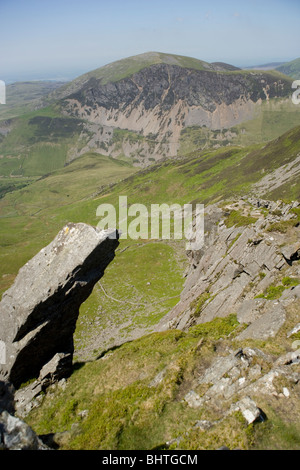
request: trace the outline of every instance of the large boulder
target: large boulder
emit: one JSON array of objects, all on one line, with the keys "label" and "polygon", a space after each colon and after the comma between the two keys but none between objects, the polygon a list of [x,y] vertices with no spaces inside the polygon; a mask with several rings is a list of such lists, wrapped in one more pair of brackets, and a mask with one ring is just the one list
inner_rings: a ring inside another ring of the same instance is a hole
[{"label": "large boulder", "polygon": [[[95,284],[103,275],[105,269],[114,257],[116,248],[118,244],[118,233],[114,231],[99,230],[89,225],[81,223],[69,223],[62,229],[51,243],[43,249],[21,268],[12,287],[5,292],[0,303],[0,342],[2,349],[0,364],[0,379],[11,382],[16,388],[33,377],[37,377],[43,366],[49,362],[58,352],[72,358],[74,348],[73,343],[73,337],[80,306],[91,293]],[[69,360],[69,369],[73,361]]]}]

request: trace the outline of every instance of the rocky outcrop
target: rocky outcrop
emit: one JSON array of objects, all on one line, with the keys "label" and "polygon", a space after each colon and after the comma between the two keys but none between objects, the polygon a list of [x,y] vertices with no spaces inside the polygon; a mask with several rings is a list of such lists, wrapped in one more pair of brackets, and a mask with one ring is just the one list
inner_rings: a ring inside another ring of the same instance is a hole
[{"label": "rocky outcrop", "polygon": [[[285,204],[281,202],[261,201],[254,199],[241,200],[233,204],[226,204],[222,207],[215,205],[205,208],[205,244],[201,251],[189,253],[191,264],[180,301],[159,324],[157,328],[159,331],[170,328],[186,329],[195,324],[207,322],[217,317],[225,317],[232,313],[237,314],[238,321],[249,326],[240,334],[240,339],[264,339],[274,336],[285,322],[285,308],[294,299],[299,298],[299,289],[296,285],[300,278],[299,265],[295,262],[299,259],[300,239],[300,229],[294,209],[299,210],[299,202]],[[286,277],[285,284],[281,282]]]},{"label": "rocky outcrop", "polygon": [[[255,198],[245,199],[232,203],[213,204],[205,209],[205,243],[201,250],[188,253],[190,264],[180,302],[163,318],[156,329],[162,331],[172,328],[188,331],[191,326],[203,324],[212,320],[234,314],[238,325],[234,334],[226,336],[214,344],[214,354],[197,364],[192,379],[184,391],[183,402],[190,408],[201,413],[202,420],[197,422],[191,430],[198,429],[204,432],[208,429],[222,429],[222,422],[235,413],[240,413],[248,425],[268,420],[269,409],[278,409],[282,414],[295,407],[295,416],[298,411],[300,375],[300,342],[297,335],[300,330],[299,318],[300,304],[300,272],[299,257],[300,241],[299,212],[300,204],[259,200]],[[274,338],[277,349],[264,349],[265,344],[272,344]],[[211,413],[219,418],[214,421],[207,420]],[[199,348],[203,347],[204,340],[200,337]],[[180,442],[182,435],[170,443]]]},{"label": "rocky outcrop", "polygon": [[[240,410],[249,424],[259,419],[264,420],[264,412],[256,406],[253,398],[263,400],[264,396],[289,397],[289,390],[287,386],[279,388],[281,383],[289,384],[291,388],[298,387],[300,376],[299,369],[300,349],[279,357],[275,362],[271,355],[267,355],[259,349],[246,347],[235,351],[228,350],[218,355],[215,359],[195,381],[194,386],[184,397],[184,401],[192,408],[203,408],[215,405],[221,408],[224,416],[235,411]],[[208,390],[200,394],[200,390],[203,385],[207,386]],[[234,402],[237,397],[240,401]]]},{"label": "rocky outcrop", "polygon": [[17,388],[23,383],[34,377],[39,377],[40,387],[65,377],[71,370],[73,351],[73,337],[80,306],[90,294],[95,284],[103,275],[105,269],[114,257],[115,250],[118,245],[118,234],[114,231],[99,231],[93,227],[82,223],[78,224],[68,223],[58,234],[53,241],[21,268],[11,288],[4,293],[0,306],[0,342],[4,351],[1,356],[0,378],[10,382]]}]

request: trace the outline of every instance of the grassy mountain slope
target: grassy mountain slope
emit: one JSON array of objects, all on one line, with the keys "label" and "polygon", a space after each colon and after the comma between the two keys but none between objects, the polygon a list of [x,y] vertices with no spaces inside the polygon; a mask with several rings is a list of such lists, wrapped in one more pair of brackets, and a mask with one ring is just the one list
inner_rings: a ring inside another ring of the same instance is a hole
[{"label": "grassy mountain slope", "polygon": [[[230,413],[223,419],[218,407],[208,409],[188,407],[183,399],[189,386],[205,366],[213,360],[216,350],[223,350],[229,346],[237,348],[240,344],[235,342],[235,337],[241,328],[233,314],[225,319],[220,319],[190,328],[188,332],[174,330],[148,335],[109,351],[97,360],[83,364],[78,363],[66,387],[59,388],[44,400],[42,406],[33,411],[26,419],[39,434],[55,436],[54,443],[66,450],[165,450],[214,450],[226,445],[230,449],[251,450],[276,449],[299,450],[299,423],[295,418],[298,412],[298,404],[292,398],[293,413],[286,419],[286,398],[260,399],[260,404],[267,413],[268,419],[262,423],[248,425],[240,412]],[[281,347],[277,337],[271,341],[249,343],[252,348],[263,348],[265,354],[277,354]],[[279,381],[275,388],[280,392],[282,385]],[[205,393],[203,386],[199,393]]]},{"label": "grassy mountain slope", "polygon": [[[215,351],[232,341],[241,327],[234,316],[191,328],[186,334],[175,330],[150,334],[155,324],[177,303],[183,284],[183,275],[186,265],[184,242],[145,239],[139,240],[122,240],[113,261],[87,301],[82,305],[75,334],[76,360],[74,371],[65,389],[56,389],[27,420],[39,434],[62,432],[60,445],[67,449],[143,449],[158,448],[167,441],[179,435],[186,436],[180,444],[172,443],[175,447],[184,449],[215,448],[225,444],[232,448],[262,448],[268,445],[260,436],[263,428],[265,440],[273,439],[279,448],[297,448],[298,424],[285,421],[277,400],[267,410],[270,420],[258,428],[247,427],[240,414],[230,415],[223,421],[220,428],[203,432],[192,427],[203,418],[202,412],[188,408],[182,400],[200,364],[205,364],[214,357]],[[233,200],[250,192],[253,185],[279,169],[283,174],[289,164],[293,172],[290,180],[284,182],[284,197],[293,199],[300,197],[297,157],[300,153],[300,126],[267,144],[192,152],[188,157],[165,161],[139,172],[126,164],[90,153],[74,161],[69,165],[23,188],[5,195],[0,201],[0,287],[2,292],[11,284],[19,268],[40,249],[51,241],[61,227],[68,221],[97,224],[96,209],[100,203],[110,203],[118,207],[119,195],[128,195],[128,203],[178,203],[199,202],[207,204],[225,198]],[[276,355],[282,346],[275,339],[258,345],[266,351],[272,351]],[[159,372],[164,374],[165,380],[156,386]],[[219,420],[218,409],[208,419]],[[88,416],[83,422],[81,415],[88,408]],[[282,196],[280,185],[274,197]],[[272,186],[265,185],[264,191],[272,191]]]},{"label": "grassy mountain slope", "polygon": [[[172,161],[168,160],[140,172],[122,163],[104,157],[100,158],[92,153],[80,158],[64,168],[19,190],[11,192],[0,200],[1,220],[0,284],[2,293],[9,286],[20,267],[41,248],[51,241],[61,227],[69,221],[97,224],[96,209],[100,203],[112,203],[118,209],[119,195],[128,195],[128,205],[138,202],[149,206],[153,203],[188,203],[194,201],[206,204],[226,198],[240,197],[251,190],[252,185],[277,169],[293,163],[300,152],[300,126],[266,145],[258,145],[246,148],[236,147],[207,151],[196,151],[188,157]],[[103,277],[103,286],[106,293],[99,287],[82,308],[82,314],[88,322],[98,317],[99,304],[106,305],[105,312],[100,315],[99,330],[104,327],[109,319],[120,323],[119,310],[135,309],[138,314],[134,327],[152,325],[176,302],[182,286],[182,275],[185,264],[185,242],[172,242],[166,246],[155,240],[122,240],[117,257],[107,270],[107,280]],[[300,197],[300,185],[295,166],[290,180],[283,182],[285,198],[295,199]],[[90,334],[88,324],[82,320],[78,354],[90,354],[89,341],[85,340]],[[157,281],[162,274],[165,279],[171,278],[173,287],[166,281],[159,295],[162,302],[158,309],[152,305],[157,299]],[[148,275],[143,270],[143,256],[152,261],[156,269]],[[115,331],[117,337],[121,328],[132,330],[132,321],[128,318],[129,323],[122,322]],[[156,253],[160,245],[161,263],[156,263]],[[123,271],[128,274],[120,279],[122,264],[128,267]],[[280,184],[272,196],[278,198],[281,189]],[[264,187],[264,191],[272,194],[272,185]],[[102,334],[101,341],[95,341],[95,349],[101,349]],[[109,296],[116,297],[119,301],[109,302]],[[115,340],[111,334],[108,344]],[[131,286],[140,286],[136,291]],[[137,275],[144,281],[137,281]],[[115,184],[107,186],[108,181]],[[134,305],[130,305],[132,296]],[[80,353],[80,346],[85,345]],[[151,305],[150,312],[147,306]]]},{"label": "grassy mountain slope", "polygon": [[40,106],[41,99],[58,88],[62,86],[65,82],[47,81],[30,81],[26,82],[18,82],[6,85],[6,105],[0,105],[0,120],[5,119],[9,119],[31,111]]},{"label": "grassy mountain slope", "polygon": [[[81,307],[75,334],[75,366],[66,388],[55,390],[27,420],[38,433],[62,432],[62,448],[150,449],[159,447],[178,435],[185,436],[183,442],[172,442],[175,448],[215,448],[224,444],[232,448],[264,448],[274,439],[279,448],[299,447],[299,428],[292,418],[289,422],[284,420],[284,408],[276,397],[271,404],[261,404],[271,419],[260,428],[246,427],[241,415],[228,416],[217,430],[200,431],[192,426],[199,420],[207,418],[202,412],[189,409],[182,401],[199,369],[213,358],[215,353],[228,345],[236,347],[235,336],[242,328],[234,315],[192,328],[187,332],[172,331],[153,333],[154,326],[177,304],[182,291],[187,263],[184,241],[148,239],[121,240],[116,256],[86,302]],[[51,240],[66,222],[84,222],[97,225],[96,207],[104,203],[112,204],[118,209],[119,195],[128,196],[128,204],[143,203],[149,208],[152,203],[209,203],[235,199],[248,194],[271,198],[300,199],[300,129],[299,110],[287,97],[283,101],[271,98],[263,103],[261,113],[253,119],[233,128],[213,131],[191,125],[182,132],[180,157],[166,159],[141,171],[122,161],[100,154],[99,142],[94,141],[98,153],[86,145],[95,135],[84,119],[62,115],[58,105],[52,105],[0,123],[0,175],[0,294],[11,285],[20,267]],[[81,87],[93,76],[105,84],[120,80],[150,65],[169,64],[219,74],[218,78],[244,75],[251,78],[251,72],[237,71],[225,64],[209,64],[185,57],[158,53],[151,53],[112,64],[84,76],[52,94],[52,100]],[[122,142],[126,140],[144,145],[143,136],[123,128],[111,135],[122,153]],[[259,343],[259,347],[277,357],[287,337]],[[221,417],[216,408],[208,418],[216,421]],[[272,78],[283,77],[277,72],[269,72]],[[86,409],[88,413],[86,420],[81,420]],[[284,384],[278,383],[279,394]],[[260,434],[264,428],[264,442]],[[84,153],[78,157],[78,149]]]},{"label": "grassy mountain slope", "polygon": [[276,68],[276,70],[289,76],[294,79],[300,79],[300,58],[298,58],[290,62],[285,63]]},{"label": "grassy mountain slope", "polygon": [[1,176],[41,176],[54,170],[62,167],[66,162],[67,153],[69,148],[74,140],[79,138],[82,127],[82,122],[76,119],[62,118],[55,110],[47,108],[40,111],[24,115],[7,123],[7,128],[9,131],[2,140],[0,166]]}]

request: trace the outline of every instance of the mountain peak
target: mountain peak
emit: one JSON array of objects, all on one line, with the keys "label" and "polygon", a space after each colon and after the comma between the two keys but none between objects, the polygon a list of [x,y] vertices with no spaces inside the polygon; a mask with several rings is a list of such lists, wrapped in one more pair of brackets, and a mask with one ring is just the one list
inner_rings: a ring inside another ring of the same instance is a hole
[{"label": "mountain peak", "polygon": [[239,69],[231,65],[220,62],[209,63],[205,61],[196,58],[180,55],[155,51],[150,51],[118,60],[105,65],[80,76],[63,86],[50,96],[55,99],[59,99],[76,92],[86,83],[91,79],[95,79],[100,81],[102,85],[112,82],[116,82],[129,77],[145,68],[161,64],[196,70],[201,71],[230,72],[238,71]]}]

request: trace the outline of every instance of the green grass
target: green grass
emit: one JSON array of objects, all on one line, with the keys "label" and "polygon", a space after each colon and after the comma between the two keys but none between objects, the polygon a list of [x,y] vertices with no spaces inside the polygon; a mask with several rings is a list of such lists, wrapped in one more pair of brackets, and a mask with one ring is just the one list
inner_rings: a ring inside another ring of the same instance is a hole
[{"label": "green grass", "polygon": [[0,144],[0,172],[1,176],[10,177],[31,177],[42,176],[57,169],[62,168],[67,161],[70,149],[77,143],[80,150],[84,145],[84,140],[79,140],[80,134],[82,130],[83,122],[77,119],[61,117],[55,108],[48,107],[38,111],[28,113],[13,120],[10,126],[10,132],[5,136]]},{"label": "green grass", "polygon": [[137,171],[124,163],[97,154],[89,153],[73,162],[68,166],[30,184],[26,178],[16,180],[12,179],[12,184],[17,180],[19,184],[26,183],[27,185],[17,190],[7,193],[0,201],[0,260],[0,291],[3,292],[9,285],[19,269],[23,265],[43,247],[50,242],[61,228],[68,222],[84,222],[96,225],[98,221],[96,217],[96,209],[99,202],[90,198],[104,185],[118,181]]},{"label": "green grass", "polygon": [[6,85],[6,105],[0,107],[0,120],[8,119],[22,115],[32,111],[39,101],[49,93],[59,87],[63,85],[63,82],[35,81],[29,81],[25,82],[15,82],[15,83]]},{"label": "green grass", "polygon": [[285,289],[299,285],[300,281],[299,279],[286,276],[281,280],[281,284],[277,285],[272,284],[262,293],[255,297],[258,298],[264,298],[268,300],[274,300],[280,298]]},{"label": "green grass", "polygon": [[299,221],[294,219],[289,219],[291,220],[275,222],[269,225],[266,231],[273,232],[287,233],[288,230],[295,227],[299,224]]},{"label": "green grass", "polygon": [[6,194],[13,191],[20,189],[34,182],[34,178],[7,178],[3,177],[1,178],[0,179],[0,199]]},{"label": "green grass", "polygon": [[199,317],[203,306],[210,297],[210,293],[209,292],[205,292],[202,294],[196,299],[191,303],[190,307],[193,311],[193,316],[195,317]]},{"label": "green grass", "polygon": [[[298,226],[300,222],[300,212],[299,208],[294,208],[292,209],[291,209],[290,213],[295,215],[296,217],[289,220],[275,222],[271,224],[267,227],[268,232],[276,231],[274,232],[286,233],[291,229]],[[285,190],[285,185],[284,187],[284,192]],[[292,186],[294,185],[289,184]]]},{"label": "green grass", "polygon": [[[148,335],[115,349],[102,358],[75,368],[66,388],[55,394],[52,398],[46,397],[41,407],[31,413],[27,421],[40,434],[69,430],[75,422],[79,427],[79,434],[71,436],[65,448],[72,449],[152,449],[186,431],[202,413],[190,409],[179,399],[183,383],[191,378],[196,363],[212,355],[214,342],[234,332],[238,325],[235,317],[231,316],[225,319],[216,319],[209,323],[192,328],[186,333],[174,330]],[[166,367],[165,378],[157,387],[151,387],[151,381]],[[83,410],[88,410],[88,417],[83,421],[77,413]],[[204,343],[201,351],[197,346],[201,337]]]},{"label": "green grass", "polygon": [[293,419],[287,420],[282,416],[282,412],[279,414],[275,407],[267,406],[266,408],[268,419],[257,428],[253,441],[253,446],[258,450],[300,450],[300,429],[299,422],[295,422]]},{"label": "green grass", "polygon": [[287,276],[285,276],[282,280],[282,284],[287,288],[291,287],[295,287],[295,286],[299,285],[300,281],[300,279],[296,278],[291,278]]},{"label": "green grass", "polygon": [[240,213],[239,211],[233,210],[232,210],[229,215],[224,221],[227,228],[234,227],[232,226],[240,227],[249,225],[255,223],[257,220],[257,218],[249,216],[245,216]]},{"label": "green grass", "polygon": [[[174,330],[150,334],[111,350],[96,360],[83,364],[74,364],[74,370],[64,389],[59,388],[51,395],[45,397],[40,407],[31,411],[26,420],[38,434],[65,432],[61,449],[70,450],[136,450],[167,449],[166,441],[181,438],[179,442],[171,444],[170,450],[213,450],[225,445],[230,449],[252,450],[269,449],[299,449],[299,426],[293,415],[287,416],[285,409],[278,397],[267,399],[260,397],[259,404],[267,416],[267,421],[248,425],[240,412],[229,414],[219,422],[221,415],[217,408],[207,406],[191,409],[182,398],[191,388],[191,384],[199,372],[199,365],[208,364],[215,358],[216,350],[223,347],[239,333],[240,327],[234,314],[226,318],[217,318],[210,322],[192,327],[186,332]],[[204,432],[194,426],[197,421],[204,419],[216,422],[213,427]],[[163,378],[155,387],[153,381],[160,372]],[[81,411],[85,411],[86,417],[81,417]],[[273,340],[268,343],[272,347]],[[268,351],[266,344],[264,350]]]},{"label": "green grass", "polygon": [[115,258],[107,268],[104,276],[96,286],[91,295],[81,307],[74,340],[76,345],[77,357],[95,357],[103,351],[113,345],[117,337],[121,343],[136,329],[147,331],[153,327],[178,301],[183,285],[182,271],[185,264],[184,253],[180,254],[177,245],[160,242],[122,240]]},{"label": "green grass", "polygon": [[277,67],[277,70],[293,78],[298,79],[300,78],[300,58],[298,58],[294,60]]}]

